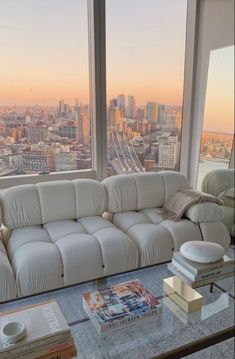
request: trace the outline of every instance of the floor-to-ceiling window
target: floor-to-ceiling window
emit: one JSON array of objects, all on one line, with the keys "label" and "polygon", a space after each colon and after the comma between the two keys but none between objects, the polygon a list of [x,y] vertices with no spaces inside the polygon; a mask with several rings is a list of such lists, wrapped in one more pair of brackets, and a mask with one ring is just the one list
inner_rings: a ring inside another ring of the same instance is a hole
[{"label": "floor-to-ceiling window", "polygon": [[202,180],[207,173],[215,169],[225,169],[229,167],[230,160],[234,135],[234,46],[227,47],[211,51],[210,55],[207,86],[204,117],[200,151],[200,158],[198,168],[198,173],[197,186],[200,190]]},{"label": "floor-to-ceiling window", "polygon": [[89,112],[88,46],[87,0],[1,0],[0,5],[0,148],[0,177],[5,176],[56,172],[92,168]]},{"label": "floor-to-ceiling window", "polygon": [[107,0],[106,5],[106,39],[107,69],[107,167],[108,175],[145,171],[174,170],[179,170],[181,135],[183,88],[184,74],[187,0],[145,0]]}]

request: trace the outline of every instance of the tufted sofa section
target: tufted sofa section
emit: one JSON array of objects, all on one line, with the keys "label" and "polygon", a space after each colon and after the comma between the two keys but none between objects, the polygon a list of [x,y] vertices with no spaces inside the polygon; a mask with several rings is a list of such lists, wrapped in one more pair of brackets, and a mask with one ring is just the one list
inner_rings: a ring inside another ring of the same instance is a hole
[{"label": "tufted sofa section", "polygon": [[4,246],[0,240],[0,269],[1,273],[0,286],[1,290],[0,301],[9,300],[17,296],[21,297],[53,289],[136,268],[138,263],[138,251],[132,240],[110,222],[102,217],[102,213],[106,210],[107,204],[106,192],[103,184],[93,180],[81,179],[72,181],[57,181],[41,183],[34,185],[25,185],[13,187],[4,191],[1,200],[3,222],[6,227],[11,229],[11,234]]},{"label": "tufted sofa section", "polygon": [[171,260],[173,251],[178,251],[181,245],[187,241],[198,240],[205,240],[219,243],[225,247],[229,245],[230,241],[230,237],[228,232],[221,220],[223,216],[223,212],[218,205],[207,203],[196,205],[185,213],[187,215],[178,222],[166,219],[162,212],[162,207],[167,201],[177,190],[189,188],[189,184],[186,178],[182,174],[172,171],[162,171],[157,173],[141,173],[129,175],[120,175],[107,178],[103,181],[106,188],[108,199],[108,211],[113,213],[113,222],[115,226],[123,231],[137,246],[139,254],[139,266],[145,266]]}]

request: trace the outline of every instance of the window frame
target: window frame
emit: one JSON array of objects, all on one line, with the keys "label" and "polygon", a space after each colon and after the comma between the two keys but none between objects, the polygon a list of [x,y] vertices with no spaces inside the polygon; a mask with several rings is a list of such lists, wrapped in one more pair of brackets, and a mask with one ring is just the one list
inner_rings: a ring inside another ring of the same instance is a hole
[{"label": "window frame", "polygon": [[[107,123],[106,100],[106,17],[105,7],[106,0],[87,0],[88,22],[89,73],[90,100],[91,136],[92,160],[92,168],[87,170],[81,170],[58,172],[42,175],[37,174],[29,175],[9,176],[0,178],[0,189],[10,187],[15,185],[57,180],[68,180],[76,178],[91,178],[101,180],[107,176]],[[187,7],[186,35],[185,52],[184,84],[183,89],[183,108],[182,131],[180,162],[180,172],[184,174],[192,183],[191,157],[193,153],[193,116],[195,96],[195,86],[196,66],[199,20],[199,9],[200,1],[194,0],[187,0]]]}]

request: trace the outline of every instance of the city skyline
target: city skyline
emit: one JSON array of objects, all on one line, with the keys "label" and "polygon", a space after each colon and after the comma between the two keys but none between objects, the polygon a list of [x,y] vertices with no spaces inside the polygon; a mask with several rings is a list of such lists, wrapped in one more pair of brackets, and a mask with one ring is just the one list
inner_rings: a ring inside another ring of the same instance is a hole
[{"label": "city skyline", "polygon": [[[44,106],[55,106],[59,99],[64,99],[66,103],[73,103],[73,99],[78,97],[81,103],[88,103],[89,96],[87,7],[86,0],[62,0],[40,1],[36,0],[8,1],[0,1],[0,48],[2,55],[0,61],[0,105]],[[138,106],[143,106],[150,101],[169,105],[182,106],[183,92],[184,58],[187,0],[182,0],[173,1],[169,0],[148,0],[148,6],[141,0],[135,0],[133,5],[133,0],[125,0],[125,6],[120,6],[120,0],[109,0],[106,5],[107,67],[107,101],[121,93],[134,96]],[[231,78],[231,61],[235,56],[232,48],[229,54],[223,54],[218,61],[214,60],[213,71],[209,69],[208,80],[208,91],[205,110],[204,130],[223,131],[227,133],[233,132],[233,112],[231,98]],[[221,69],[225,70],[222,76],[211,76],[211,74],[220,74]],[[220,120],[223,113],[223,121]]]},{"label": "city skyline", "polygon": [[[8,106],[0,107],[0,176],[16,175],[76,170],[92,168],[92,147],[89,108],[88,104],[81,104],[76,97],[71,106],[63,100],[58,101],[57,105],[51,106]],[[179,170],[180,158],[182,106],[169,106],[150,101],[142,108],[137,106],[134,96],[125,97],[122,93],[116,98],[111,99],[107,109],[107,175],[134,173],[144,171],[158,171],[164,169]],[[227,162],[230,157],[233,135],[225,135],[203,132],[200,152],[203,159]]]}]

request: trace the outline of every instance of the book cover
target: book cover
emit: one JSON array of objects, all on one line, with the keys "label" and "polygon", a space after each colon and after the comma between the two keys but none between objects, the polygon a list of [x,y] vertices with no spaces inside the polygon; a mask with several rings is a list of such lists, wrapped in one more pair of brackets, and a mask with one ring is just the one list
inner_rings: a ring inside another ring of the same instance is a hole
[{"label": "book cover", "polygon": [[227,267],[233,266],[234,264],[234,260],[230,258],[226,255],[224,255],[222,259],[218,261],[211,263],[206,264],[202,263],[198,263],[190,260],[182,256],[183,255],[179,252],[175,252],[173,256],[173,260],[181,265],[183,265],[187,270],[191,271],[193,275],[198,276],[196,275],[201,275],[210,271],[215,270],[219,268],[221,269]]},{"label": "book cover", "polygon": [[199,275],[196,275],[190,270],[188,268],[185,264],[181,262],[180,264],[174,257],[172,260],[172,265],[187,276],[189,278],[193,281],[197,281],[202,280],[207,278],[225,274],[229,272],[234,271],[234,264],[232,260],[230,264],[230,265],[223,266],[219,266],[213,269],[212,269],[208,267],[208,270],[198,274]]},{"label": "book cover", "polygon": [[[74,345],[69,347],[52,353],[48,353],[43,355],[37,356],[37,359],[70,359],[77,356],[77,351],[75,346]],[[25,359],[33,359],[28,355],[23,358]]]},{"label": "book cover", "polygon": [[118,326],[129,324],[135,320],[139,320],[157,314],[161,306],[159,302],[152,294],[138,279],[126,282],[115,285],[109,289],[99,292],[97,291],[89,293],[85,293],[83,296],[83,306],[88,315],[93,322],[96,328],[99,333],[105,330],[114,328]]},{"label": "book cover", "polygon": [[13,357],[27,351],[36,349],[64,339],[70,337],[70,329],[58,305],[55,301],[53,301],[42,303],[17,309],[13,311],[5,313],[0,313],[0,329],[9,322],[14,321],[24,322],[27,332],[25,338],[17,343],[13,344],[9,344],[0,337],[0,355],[1,359],[7,359],[11,356]]},{"label": "book cover", "polygon": [[180,278],[184,281],[186,281],[192,288],[196,288],[202,286],[210,284],[219,280],[221,280],[234,276],[234,272],[233,270],[230,272],[219,275],[217,275],[200,280],[196,281],[192,281],[189,277],[186,276],[186,274],[177,269],[172,263],[170,263],[167,265],[169,270],[174,274]]},{"label": "book cover", "polygon": [[11,355],[11,359],[38,359],[38,357],[40,357],[44,355],[52,355],[53,353],[62,352],[60,351],[70,348],[75,345],[72,337],[70,338],[40,347],[26,351],[22,353],[18,353],[14,356]]}]

